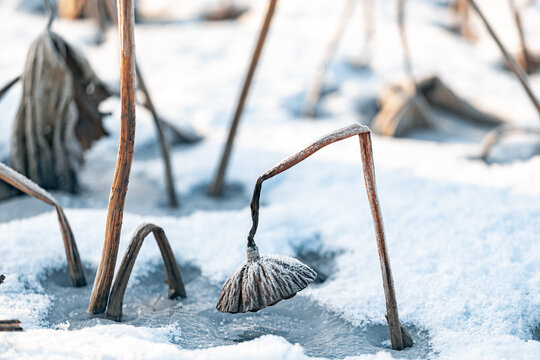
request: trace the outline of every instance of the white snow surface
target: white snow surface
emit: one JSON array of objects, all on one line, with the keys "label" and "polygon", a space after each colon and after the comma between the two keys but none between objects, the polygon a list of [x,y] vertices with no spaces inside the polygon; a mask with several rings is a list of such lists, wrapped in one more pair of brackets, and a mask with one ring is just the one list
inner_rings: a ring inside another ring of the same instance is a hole
[{"label": "white snow surface", "polygon": [[[248,1],[252,11],[238,22],[209,24],[196,20],[196,1],[161,0],[155,3],[141,0],[141,8],[160,18],[136,26],[137,56],[159,112],[177,125],[193,127],[206,138],[195,146],[173,148],[172,159],[182,210],[166,209],[162,163],[155,146],[155,134],[150,115],[140,107],[137,114],[136,152],[126,207],[120,250],[122,256],[132,231],[143,221],[163,226],[178,262],[195,264],[213,282],[220,285],[245,258],[246,237],[251,224],[249,200],[256,178],[270,167],[330,131],[357,121],[366,121],[358,111],[358,103],[375,97],[385,84],[404,79],[394,0],[376,2],[376,38],[371,73],[348,69],[345,60],[362,54],[362,9],[359,5],[327,76],[327,85],[339,88],[322,100],[325,115],[315,121],[297,118],[288,108],[298,111],[304,94],[341,11],[342,2],[330,0],[281,1],[247,104],[229,169],[228,181],[242,185],[246,202],[238,208],[215,207],[198,208],[196,192],[213,177],[239,89],[264,11],[265,1]],[[493,157],[502,161],[489,165],[471,158],[479,152],[481,135],[474,139],[436,134],[428,138],[395,139],[372,136],[377,179],[401,320],[428,331],[434,359],[539,359],[540,342],[532,338],[540,320],[540,156],[530,156],[538,149],[538,138],[522,136],[498,145]],[[299,248],[338,252],[336,273],[321,286],[307,288],[296,296],[307,296],[356,326],[385,323],[385,303],[372,221],[366,196],[357,138],[352,138],[325,148],[302,164],[264,183],[257,243],[261,252],[293,256]],[[43,320],[55,298],[44,293],[41,282],[49,271],[65,267],[65,256],[55,210],[25,196],[0,203],[0,273],[7,276],[0,288],[0,319],[20,319],[25,330],[21,333],[0,333],[0,359],[24,358],[69,359],[77,358],[276,359],[307,359],[302,347],[272,334],[236,345],[196,350],[183,349],[169,342],[174,328],[136,327],[124,324],[96,326],[70,332],[62,322],[51,328]],[[499,69],[500,55],[476,18],[474,22],[479,38],[474,45],[452,35],[436,23],[449,22],[449,12],[436,1],[414,0],[406,2],[414,70],[418,74],[438,73],[457,93],[513,122],[536,125],[539,118],[512,74]],[[119,135],[119,100],[112,99],[103,104],[103,110],[114,112],[105,122],[111,136],[100,141],[86,154],[81,195],[54,194],[65,209],[85,265],[99,266],[108,199]],[[0,86],[21,72],[28,46],[47,23],[43,14],[24,11],[15,0],[0,1]],[[58,19],[52,28],[87,55],[96,72],[113,87],[118,83],[117,34],[111,29],[103,45],[92,44],[97,28],[89,21],[70,21]],[[481,1],[481,5],[510,49],[519,49],[507,2]],[[10,130],[21,92],[18,84],[0,103],[0,159],[8,158]],[[150,240],[143,245],[129,287],[161,261],[158,248]],[[540,4],[527,8],[524,20],[531,45],[540,39]],[[400,352],[382,351],[378,354],[354,357],[362,359],[400,358]],[[531,85],[540,94],[540,77],[531,76]],[[175,9],[164,13],[159,7]]]}]

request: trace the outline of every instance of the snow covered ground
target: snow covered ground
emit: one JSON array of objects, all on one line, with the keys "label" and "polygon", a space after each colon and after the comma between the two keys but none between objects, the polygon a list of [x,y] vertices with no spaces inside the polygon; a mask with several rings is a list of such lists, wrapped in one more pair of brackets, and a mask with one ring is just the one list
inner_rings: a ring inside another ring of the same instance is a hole
[{"label": "snow covered ground", "polygon": [[[205,137],[197,146],[176,146],[171,154],[182,208],[173,210],[166,208],[162,165],[150,114],[138,108],[135,158],[127,200],[120,254],[125,250],[131,232],[144,220],[164,227],[181,268],[195,267],[206,288],[187,285],[188,296],[205,302],[203,309],[178,300],[166,323],[128,321],[119,324],[101,318],[81,324],[80,311],[88,305],[77,290],[53,293],[48,283],[65,267],[65,256],[54,210],[26,196],[0,203],[0,271],[7,279],[0,287],[0,319],[20,318],[24,333],[0,333],[0,358],[61,358],[302,359],[311,357],[332,357],[331,344],[323,356],[310,349],[309,339],[294,341],[285,321],[279,333],[260,331],[261,337],[228,343],[196,341],[200,346],[184,341],[196,315],[206,317],[215,328],[226,333],[234,316],[219,318],[212,312],[222,283],[245,257],[245,239],[250,226],[249,201],[256,178],[277,162],[330,131],[356,121],[367,123],[372,103],[384,85],[404,78],[394,1],[378,1],[375,50],[370,71],[349,68],[347,60],[362,54],[362,9],[359,5],[328,74],[327,86],[338,90],[323,98],[323,115],[315,120],[297,118],[303,96],[338,19],[343,1],[281,1],[246,108],[229,170],[228,182],[234,185],[230,196],[217,202],[204,195],[217,164],[240,85],[264,10],[265,1],[250,2],[251,11],[238,22],[210,24],[198,21],[197,14],[206,2],[162,0],[141,2],[141,8],[160,16],[136,26],[137,57],[159,112],[175,124],[192,127]],[[539,138],[521,136],[497,146],[490,166],[473,158],[479,152],[482,133],[477,130],[468,134],[425,131],[405,140],[373,136],[378,187],[388,240],[401,320],[415,331],[417,346],[402,352],[390,351],[387,340],[346,354],[361,359],[413,358],[460,359],[540,359],[540,222],[540,156],[530,156],[538,151]],[[315,310],[329,315],[318,318],[362,336],[378,325],[386,325],[383,291],[372,222],[364,187],[357,139],[350,139],[324,149],[305,162],[265,183],[257,241],[261,252],[294,255],[304,251],[335,255],[329,279],[256,316],[239,318],[235,326],[251,329],[259,319],[270,323],[290,306],[304,320]],[[408,0],[409,35],[415,74],[438,73],[457,93],[513,122],[536,125],[538,117],[513,75],[501,70],[499,52],[475,18],[479,40],[471,45],[441,27],[451,19],[443,1]],[[114,114],[105,121],[111,136],[99,141],[87,154],[81,176],[83,191],[79,196],[55,193],[65,209],[89,274],[97,268],[101,256],[107,204],[116,155],[119,130],[119,100],[111,98],[102,107]],[[0,0],[0,85],[20,74],[29,44],[45,27],[44,15],[21,10],[18,1]],[[57,20],[52,28],[85,53],[98,74],[113,87],[118,81],[117,36],[111,29],[104,44],[95,45],[96,30],[92,22]],[[142,248],[125,300],[128,306],[161,262],[157,246],[149,240]],[[518,41],[506,1],[479,1],[510,49],[518,50]],[[18,85],[0,103],[0,159],[8,158],[11,125],[21,94]],[[540,38],[540,4],[529,7],[524,18],[527,39],[534,45]],[[531,77],[533,88],[540,94],[540,77]],[[191,336],[199,340],[205,334],[201,327]],[[160,291],[145,296],[165,295],[165,284]]]}]

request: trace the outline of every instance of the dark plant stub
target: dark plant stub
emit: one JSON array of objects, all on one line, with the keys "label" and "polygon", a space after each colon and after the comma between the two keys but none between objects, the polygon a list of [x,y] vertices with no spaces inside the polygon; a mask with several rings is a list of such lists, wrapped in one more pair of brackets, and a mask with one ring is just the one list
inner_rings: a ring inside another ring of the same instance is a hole
[{"label": "dark plant stub", "polygon": [[274,255],[259,256],[258,248],[256,246],[247,248],[247,260],[227,280],[223,286],[216,308],[222,312],[234,313],[255,312],[268,306],[272,306],[282,300],[290,298],[313,282],[317,276],[316,272],[298,260],[290,257]]}]

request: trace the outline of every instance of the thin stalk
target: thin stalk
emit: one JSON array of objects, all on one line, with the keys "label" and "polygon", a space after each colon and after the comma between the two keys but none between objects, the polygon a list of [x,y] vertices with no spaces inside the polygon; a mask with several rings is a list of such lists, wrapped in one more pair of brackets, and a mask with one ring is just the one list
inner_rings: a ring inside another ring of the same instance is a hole
[{"label": "thin stalk", "polygon": [[122,316],[122,308],[125,291],[137,256],[145,238],[152,232],[160,249],[167,275],[167,280],[169,287],[168,297],[171,299],[178,297],[186,298],[186,293],[180,271],[169,243],[165,234],[162,228],[153,224],[143,223],[136,230],[132,238],[130,245],[125,254],[112,287],[107,310],[107,316],[113,320],[120,321]]},{"label": "thin stalk", "polygon": [[251,60],[243,85],[237,104],[236,108],[230,128],[227,140],[217,171],[209,189],[209,196],[218,196],[222,194],[224,180],[234,141],[237,130],[255,71],[268,33],[275,10],[277,4],[277,0],[269,0],[264,21],[260,30],[259,36]]},{"label": "thin stalk", "polygon": [[4,164],[0,162],[0,179],[21,191],[42,201],[50,205],[55,207],[63,240],[70,274],[73,286],[78,287],[86,286],[86,281],[82,264],[77,247],[75,239],[68,221],[61,206],[55,198],[49,193],[31,180]]},{"label": "thin stalk", "polygon": [[21,76],[17,76],[17,77],[8,82],[8,83],[1,88],[0,89],[0,100],[2,99],[4,95],[8,92],[10,88],[16,84],[21,78]]},{"label": "thin stalk", "polygon": [[302,116],[311,117],[315,116],[316,109],[324,85],[325,75],[332,60],[335,54],[341,39],[348,25],[356,4],[357,0],[346,0],[338,22],[338,26],[335,31],[325,51],[308,92],[305,100],[304,107],[302,111]]},{"label": "thin stalk", "polygon": [[405,72],[409,78],[412,83],[417,84],[413,74],[412,69],[412,64],[411,59],[408,39],[406,31],[405,18],[405,0],[397,0],[397,11],[398,15],[397,17],[398,21],[398,25],[401,43],[402,47],[404,63],[404,68]]},{"label": "thin stalk", "polygon": [[519,10],[516,5],[514,0],[509,0],[509,4],[514,16],[514,21],[515,21],[519,37],[520,43],[523,59],[523,63],[525,72],[529,73],[531,66],[531,59],[525,39],[523,27]]},{"label": "thin stalk", "polygon": [[133,0],[118,0],[117,4],[118,12],[118,24],[120,39],[121,71],[121,127],[119,148],[116,167],[109,202],[104,245],[100,265],[98,269],[89,305],[88,311],[92,313],[103,313],[106,309],[117,257],[121,231],[124,205],[126,196],[133,155],[135,134],[135,72],[134,25],[134,5]]},{"label": "thin stalk", "polygon": [[496,43],[503,55],[508,66],[516,76],[527,94],[532,103],[539,115],[540,115],[540,104],[529,84],[527,75],[513,57],[506,49],[482,12],[478,6],[475,0],[468,0],[471,5],[483,23],[490,35]]},{"label": "thin stalk", "polygon": [[164,134],[162,126],[162,122],[156,110],[139,67],[136,63],[136,70],[138,85],[139,89],[144,93],[145,100],[143,105],[151,112],[157,131],[161,152],[165,167],[165,172],[168,206],[175,208],[179,205],[175,188],[172,167],[170,159],[170,145]]},{"label": "thin stalk", "polygon": [[400,323],[394,286],[384,231],[382,215],[377,194],[370,131],[367,127],[358,124],[354,124],[338,130],[317,141],[303,150],[284,160],[266,172],[258,178],[254,190],[251,204],[252,226],[248,236],[248,248],[256,248],[254,237],[257,230],[259,217],[260,197],[263,182],[296,165],[324,147],[338,141],[354,136],[359,136],[360,146],[365,183],[373,219],[383,281],[387,312],[386,317],[388,322],[392,346],[393,350],[401,350],[412,345],[412,340],[406,329]]}]

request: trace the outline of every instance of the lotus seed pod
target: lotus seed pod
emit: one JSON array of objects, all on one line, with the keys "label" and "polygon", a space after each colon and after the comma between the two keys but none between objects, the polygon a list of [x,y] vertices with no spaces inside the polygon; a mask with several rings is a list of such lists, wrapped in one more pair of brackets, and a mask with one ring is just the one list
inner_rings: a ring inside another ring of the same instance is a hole
[{"label": "lotus seed pod", "polygon": [[216,308],[222,312],[237,313],[254,312],[277,303],[283,299],[289,299],[309,285],[316,277],[316,273],[309,267],[298,260],[287,256],[271,255],[260,256],[257,247],[247,247],[247,259],[227,280],[223,286]]}]

